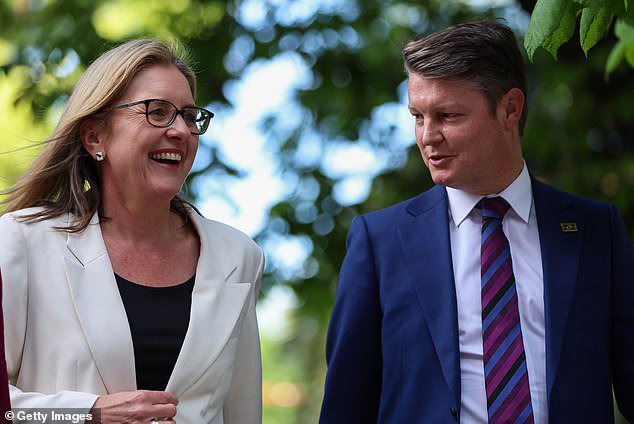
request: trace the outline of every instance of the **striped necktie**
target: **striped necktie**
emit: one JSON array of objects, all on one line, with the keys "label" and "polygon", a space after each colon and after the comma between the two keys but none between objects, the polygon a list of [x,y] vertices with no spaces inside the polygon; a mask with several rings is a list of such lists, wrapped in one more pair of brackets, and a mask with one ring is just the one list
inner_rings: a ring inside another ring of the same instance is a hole
[{"label": "striped necktie", "polygon": [[488,417],[489,424],[526,423],[534,423],[526,361],[521,329],[515,280],[513,273],[509,243],[503,231],[502,220],[510,205],[500,197],[481,199],[480,204],[482,211],[481,258],[481,290],[482,312],[483,351]]}]

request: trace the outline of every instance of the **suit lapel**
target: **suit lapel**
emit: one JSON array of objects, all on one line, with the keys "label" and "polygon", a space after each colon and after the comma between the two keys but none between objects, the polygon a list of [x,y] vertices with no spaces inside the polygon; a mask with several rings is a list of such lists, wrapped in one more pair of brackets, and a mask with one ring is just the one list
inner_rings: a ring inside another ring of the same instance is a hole
[{"label": "suit lapel", "polygon": [[[550,401],[551,391],[557,372],[565,329],[576,282],[583,236],[583,218],[573,209],[573,198],[538,181],[533,179],[533,193],[539,233],[543,268],[544,290],[544,299],[546,334],[546,360],[547,394]],[[566,223],[574,223],[577,231],[564,231],[561,226]]]},{"label": "suit lapel", "polygon": [[95,214],[86,229],[80,233],[70,233],[67,238],[67,250],[64,255],[64,265],[66,270],[68,283],[77,314],[99,372],[108,393],[113,393],[125,390],[134,390],[136,386],[133,345],[126,314],[116,283],[113,271],[101,233],[97,214]]},{"label": "suit lapel", "polygon": [[[447,261],[422,261],[424,257],[451,258],[449,234],[446,191],[441,187],[436,187],[417,198],[408,206],[408,212],[415,217],[412,221],[399,225],[399,234],[422,312],[430,332],[446,380],[459,405],[460,399],[460,374],[456,300],[451,259]],[[565,328],[576,282],[583,236],[583,218],[573,208],[573,198],[532,178],[533,191],[542,258],[544,282],[544,301],[546,328],[546,353],[547,391],[549,399],[557,371]],[[574,223],[577,231],[563,231],[561,223]]]},{"label": "suit lapel", "polygon": [[432,338],[439,361],[448,386],[454,397],[457,405],[460,405],[460,373],[457,316],[457,309],[448,223],[448,206],[445,188],[437,186],[412,201],[407,209],[414,219],[398,226],[398,230],[403,249],[422,313]]},{"label": "suit lapel", "polygon": [[216,360],[231,337],[251,288],[251,282],[230,283],[231,278],[239,275],[235,258],[229,253],[228,246],[221,234],[211,234],[200,216],[192,212],[191,217],[200,238],[201,247],[193,292],[189,327],[178,358],[166,389],[178,396],[187,390]]}]

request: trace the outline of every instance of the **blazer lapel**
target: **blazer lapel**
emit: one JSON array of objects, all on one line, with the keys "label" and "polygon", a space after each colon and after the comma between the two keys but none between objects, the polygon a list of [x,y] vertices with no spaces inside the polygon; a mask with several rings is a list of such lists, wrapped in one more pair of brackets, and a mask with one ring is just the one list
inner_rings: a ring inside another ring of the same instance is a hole
[{"label": "blazer lapel", "polygon": [[136,389],[136,381],[133,346],[126,313],[118,291],[112,268],[101,233],[98,216],[95,214],[86,229],[80,233],[69,233],[67,240],[67,250],[64,255],[64,263],[67,275],[67,280],[78,317],[104,385],[109,393]]},{"label": "blazer lapel", "polygon": [[[457,405],[460,405],[460,374],[456,296],[448,225],[448,206],[445,188],[437,186],[416,199],[408,206],[407,211],[416,218],[399,226],[398,229],[403,249],[422,313],[432,338],[448,387],[453,394]],[[424,261],[420,258],[438,258]]]},{"label": "blazer lapel", "polygon": [[190,215],[200,238],[200,253],[193,292],[189,326],[182,348],[167,386],[166,390],[179,396],[198,380],[215,361],[230,338],[237,323],[253,282],[244,282],[230,283],[232,276],[239,276],[235,258],[230,255],[225,242],[220,234],[211,234],[200,216],[194,211]]},{"label": "blazer lapel", "polygon": [[573,206],[573,198],[538,181],[533,179],[533,193],[539,234],[543,268],[545,321],[546,329],[546,361],[547,395],[549,400],[559,364],[562,342],[576,282],[583,236],[583,217],[575,213]]}]

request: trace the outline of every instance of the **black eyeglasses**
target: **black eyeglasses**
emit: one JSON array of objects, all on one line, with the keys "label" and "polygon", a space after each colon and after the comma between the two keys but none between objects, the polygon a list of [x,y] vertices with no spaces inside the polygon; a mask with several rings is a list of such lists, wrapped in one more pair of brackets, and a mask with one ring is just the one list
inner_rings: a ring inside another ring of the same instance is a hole
[{"label": "black eyeglasses", "polygon": [[145,104],[145,113],[147,122],[154,127],[165,128],[173,124],[177,116],[180,114],[193,135],[201,135],[205,133],[209,125],[210,121],[214,116],[212,112],[202,108],[191,106],[186,106],[179,110],[175,105],[168,101],[159,99],[147,99],[116,106],[116,108],[126,108],[142,104]]}]

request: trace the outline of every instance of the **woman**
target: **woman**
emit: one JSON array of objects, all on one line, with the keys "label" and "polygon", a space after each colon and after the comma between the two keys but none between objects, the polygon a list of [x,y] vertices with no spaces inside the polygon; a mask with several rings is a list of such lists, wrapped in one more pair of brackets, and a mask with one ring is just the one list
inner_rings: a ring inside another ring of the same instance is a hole
[{"label": "woman", "polygon": [[3,273],[7,364],[13,408],[81,408],[87,413],[100,414],[102,423],[252,423],[261,422],[261,367],[255,305],[263,264],[263,253],[248,237],[225,225],[204,219],[177,195],[194,161],[200,134],[205,132],[213,113],[194,106],[195,74],[166,44],[151,40],[132,40],[102,55],[88,68],[76,86],[54,134],[21,180],[11,189],[6,212],[0,219],[1,244],[0,263]]}]

